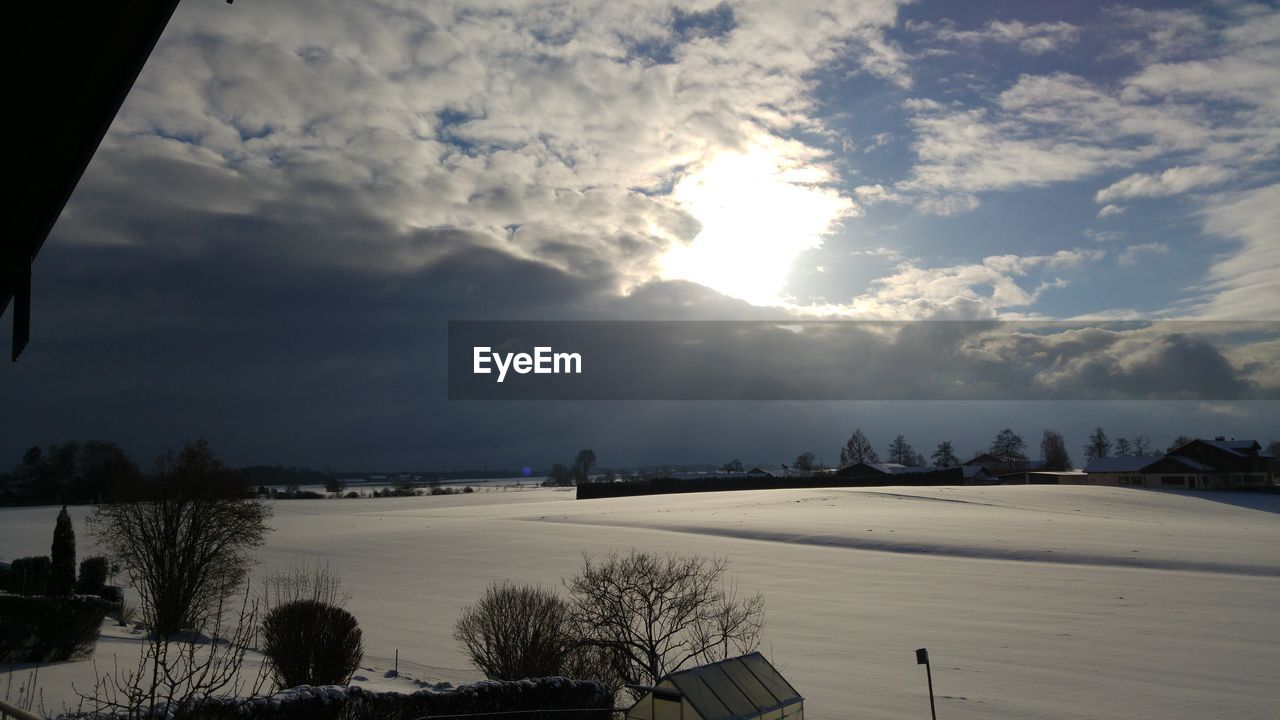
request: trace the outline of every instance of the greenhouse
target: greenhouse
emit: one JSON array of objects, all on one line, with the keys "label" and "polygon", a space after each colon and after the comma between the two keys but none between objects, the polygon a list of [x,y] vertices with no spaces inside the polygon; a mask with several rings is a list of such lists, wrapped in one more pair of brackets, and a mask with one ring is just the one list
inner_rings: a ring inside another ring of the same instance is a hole
[{"label": "greenhouse", "polygon": [[627,711],[627,720],[797,720],[803,720],[803,698],[759,652],[679,671],[664,677],[656,687],[651,688]]}]

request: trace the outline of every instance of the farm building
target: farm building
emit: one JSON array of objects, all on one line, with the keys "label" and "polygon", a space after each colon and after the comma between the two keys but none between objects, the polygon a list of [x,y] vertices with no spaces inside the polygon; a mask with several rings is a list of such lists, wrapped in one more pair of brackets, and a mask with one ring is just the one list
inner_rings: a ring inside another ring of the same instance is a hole
[{"label": "farm building", "polygon": [[656,687],[650,689],[627,711],[626,720],[803,720],[803,698],[759,652],[749,654],[673,673],[663,678]]},{"label": "farm building", "polygon": [[1139,457],[1105,457],[1092,459],[1085,468],[1089,484],[1130,486],[1173,489],[1227,489],[1274,486],[1277,478],[1277,459],[1261,452],[1261,446],[1255,441],[1226,440],[1220,437],[1213,440],[1196,439],[1175,448],[1163,456]]}]

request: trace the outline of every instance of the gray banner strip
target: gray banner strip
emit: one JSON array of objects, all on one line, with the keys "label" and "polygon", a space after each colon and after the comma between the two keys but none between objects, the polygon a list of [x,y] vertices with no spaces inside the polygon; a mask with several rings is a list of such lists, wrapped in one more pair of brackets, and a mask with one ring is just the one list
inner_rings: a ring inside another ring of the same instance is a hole
[{"label": "gray banner strip", "polygon": [[450,321],[448,331],[448,395],[450,400],[979,400],[1280,400],[1280,322],[1214,321],[1093,322],[987,321],[862,322],[858,321]]}]

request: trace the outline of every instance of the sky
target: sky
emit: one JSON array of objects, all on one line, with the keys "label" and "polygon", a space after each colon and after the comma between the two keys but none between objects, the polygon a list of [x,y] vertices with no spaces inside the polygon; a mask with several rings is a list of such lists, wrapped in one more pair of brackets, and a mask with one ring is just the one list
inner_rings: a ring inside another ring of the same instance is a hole
[{"label": "sky", "polygon": [[[546,466],[592,446],[604,465],[692,462],[783,462],[808,449],[831,462],[855,426],[882,447],[900,432],[924,451],[945,439],[974,452],[1009,425],[1034,444],[1046,426],[1062,431],[1077,449],[1094,426],[1164,444],[1177,434],[1280,438],[1280,403],[1270,400],[1123,402],[447,402],[444,353],[447,320],[885,319],[1280,320],[1280,7],[1246,2],[1121,4],[982,2],[438,2],[317,0],[306,3],[182,3],[33,267],[33,340],[20,362],[0,371],[0,463],[16,462],[25,447],[76,438],[115,439],[141,459],[200,435],[229,461],[355,469]],[[1273,337],[1207,354],[1268,398],[1280,387],[1280,342]],[[1136,338],[1119,333],[1092,351],[1116,368],[1128,364]]]}]

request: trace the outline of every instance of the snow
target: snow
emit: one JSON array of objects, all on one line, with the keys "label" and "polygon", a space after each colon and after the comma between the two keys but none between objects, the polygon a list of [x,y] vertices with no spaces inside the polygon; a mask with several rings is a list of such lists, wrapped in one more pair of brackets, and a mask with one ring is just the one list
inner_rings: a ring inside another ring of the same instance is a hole
[{"label": "snow", "polygon": [[[410,692],[441,682],[460,684],[480,679],[450,635],[460,607],[474,601],[492,578],[556,586],[579,569],[582,553],[629,549],[726,555],[741,591],[763,591],[767,602],[764,653],[806,698],[806,715],[819,719],[858,716],[887,719],[928,717],[924,671],[913,662],[916,647],[930,648],[939,718],[972,718],[1201,718],[1274,719],[1280,697],[1273,675],[1280,661],[1280,496],[1040,485],[995,487],[770,490],[575,501],[571,491],[548,489],[432,497],[278,502],[259,571],[268,571],[298,560],[327,559],[342,576],[365,635],[366,660],[355,682],[370,689]],[[57,508],[0,509],[0,559],[47,552]],[[73,699],[69,684],[89,685],[91,663],[43,665],[38,674],[48,708]],[[123,628],[104,633],[95,656],[100,667],[136,659],[137,636]],[[81,556],[88,555],[87,508],[73,508]],[[399,677],[385,678],[399,649]],[[15,686],[31,671],[19,666]]]}]

